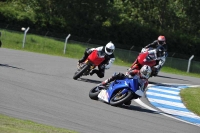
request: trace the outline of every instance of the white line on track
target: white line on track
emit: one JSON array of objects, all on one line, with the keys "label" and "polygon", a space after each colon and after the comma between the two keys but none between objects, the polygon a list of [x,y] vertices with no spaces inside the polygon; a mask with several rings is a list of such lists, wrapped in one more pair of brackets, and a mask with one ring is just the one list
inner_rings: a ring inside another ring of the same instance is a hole
[{"label": "white line on track", "polygon": [[186,123],[198,126],[200,126],[200,125],[198,125],[185,121],[172,116],[161,112],[149,106],[144,103],[139,99],[135,99],[134,101],[145,108],[150,110],[153,111],[157,112],[159,114],[172,118]]},{"label": "white line on track", "polygon": [[187,117],[199,119],[199,117],[195,115],[195,114],[191,112],[179,111],[176,110],[163,108],[159,107],[159,109],[163,110],[164,112],[169,113],[175,115]]},{"label": "white line on track", "polygon": [[166,90],[164,90],[156,88],[151,87],[151,91],[152,90],[160,92],[164,92],[177,95],[180,93],[178,92]]},{"label": "white line on track", "polygon": [[[158,108],[163,111],[165,112],[161,112],[149,106],[144,103],[139,99],[135,99],[134,101],[145,108],[150,110],[153,111],[157,112],[157,113],[174,119],[190,124],[195,125],[200,127],[200,125],[198,124],[192,123],[178,118],[174,117],[171,115],[165,114],[168,113],[176,115],[178,115],[188,116],[192,118],[196,118],[197,117],[198,119],[198,116],[194,116],[193,113],[189,112],[185,113],[184,111],[181,115],[180,111],[181,112],[180,110],[178,114],[176,113],[178,112],[169,109],[163,108]],[[150,98],[147,99],[151,102],[155,102],[168,105],[177,107],[186,108],[182,103],[173,102],[169,101],[161,100]],[[165,92],[171,94],[178,94],[181,92],[176,92],[172,91],[164,90],[156,88],[153,88],[153,86],[158,86],[156,85],[149,84],[148,87],[150,87],[152,91],[153,90],[163,92]],[[176,99],[180,100],[180,96],[179,98],[176,96],[172,96],[163,94],[159,94],[160,97],[170,98],[172,99]],[[147,90],[147,94],[150,95],[158,96],[158,94],[154,92],[148,92]],[[187,86],[192,87],[199,87],[200,85],[188,85],[188,83]],[[187,84],[174,84],[174,85],[179,85],[181,86],[185,85]],[[174,88],[174,90],[180,90],[183,88]],[[172,83],[162,83],[168,85],[170,85],[168,84],[173,85]]]},{"label": "white line on track", "polygon": [[174,102],[163,100],[156,99],[150,98],[147,99],[151,102],[154,102],[162,104],[171,105],[169,106],[174,106],[182,108],[185,108],[185,106],[181,103]]},{"label": "white line on track", "polygon": [[161,97],[174,99],[179,100],[180,100],[182,99],[178,96],[172,96],[158,93],[150,92],[147,91],[146,94],[156,96],[160,96]]}]

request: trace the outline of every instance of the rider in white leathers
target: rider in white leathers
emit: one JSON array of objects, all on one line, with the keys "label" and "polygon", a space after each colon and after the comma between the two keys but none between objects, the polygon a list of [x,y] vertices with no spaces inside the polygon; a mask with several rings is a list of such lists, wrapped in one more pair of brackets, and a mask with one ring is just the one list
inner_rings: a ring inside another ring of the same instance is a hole
[{"label": "rider in white leathers", "polygon": [[93,69],[90,73],[90,75],[93,75],[95,72],[99,78],[103,78],[105,74],[105,69],[109,69],[112,65],[115,60],[114,52],[115,48],[114,44],[111,42],[110,42],[105,45],[107,46],[103,46],[95,48],[87,48],[84,53],[83,57],[78,61],[78,65],[79,67],[80,63],[84,62],[87,58],[92,52],[94,50],[100,51],[98,52],[102,55],[100,56],[105,56],[105,60],[98,66],[98,71],[97,69]]}]

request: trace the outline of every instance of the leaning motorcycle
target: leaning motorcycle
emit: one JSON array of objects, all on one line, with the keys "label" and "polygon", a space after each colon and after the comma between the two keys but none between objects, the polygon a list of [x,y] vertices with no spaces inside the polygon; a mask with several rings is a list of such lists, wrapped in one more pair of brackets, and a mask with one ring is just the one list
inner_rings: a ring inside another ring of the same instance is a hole
[{"label": "leaning motorcycle", "polygon": [[82,76],[85,76],[89,75],[90,71],[94,69],[95,67],[99,65],[105,60],[105,56],[100,55],[100,53],[96,50],[94,50],[83,63],[81,63],[80,67],[78,67],[76,72],[75,73],[73,77],[74,80],[76,80]]},{"label": "leaning motorcycle", "polygon": [[94,100],[96,100],[100,99],[100,100],[110,104],[110,105],[115,106],[120,106],[124,104],[126,105],[126,102],[131,101],[129,100],[136,99],[142,97],[144,93],[143,92],[140,88],[137,78],[131,78],[127,77],[122,80],[116,80],[112,82],[107,86],[97,86],[93,88],[89,91],[89,97]]},{"label": "leaning motorcycle", "polygon": [[[157,68],[153,67],[156,65],[156,57],[157,59],[156,52],[158,50],[154,49],[152,49],[146,50],[148,49],[143,49],[141,53],[139,54],[134,63],[133,63],[131,68],[134,69],[138,69],[139,71],[142,67],[142,66],[146,65],[150,66],[152,70],[151,77],[153,76],[157,76],[158,72]],[[162,46],[161,46],[156,49],[158,49],[162,48]],[[153,51],[155,52],[152,52]]]}]

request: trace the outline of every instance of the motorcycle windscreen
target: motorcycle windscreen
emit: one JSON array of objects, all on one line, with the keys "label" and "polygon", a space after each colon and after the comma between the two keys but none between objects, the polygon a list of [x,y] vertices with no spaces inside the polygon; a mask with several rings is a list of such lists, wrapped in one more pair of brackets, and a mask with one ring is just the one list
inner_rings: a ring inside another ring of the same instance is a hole
[{"label": "motorcycle windscreen", "polygon": [[137,58],[137,59],[140,65],[141,63],[142,67],[144,65],[149,65],[151,67],[155,65],[156,65],[156,61],[154,60],[149,60],[147,59],[148,55],[148,52],[144,52],[146,53],[140,53],[138,57]]},{"label": "motorcycle windscreen", "polygon": [[89,59],[91,63],[92,62],[95,66],[97,66],[102,63],[105,59],[104,57],[100,57],[98,56],[98,52],[99,51],[95,50],[88,56],[88,61]]},{"label": "motorcycle windscreen", "polygon": [[138,79],[136,79],[132,78],[134,79],[129,79],[129,84],[132,91],[136,92],[139,88]]}]

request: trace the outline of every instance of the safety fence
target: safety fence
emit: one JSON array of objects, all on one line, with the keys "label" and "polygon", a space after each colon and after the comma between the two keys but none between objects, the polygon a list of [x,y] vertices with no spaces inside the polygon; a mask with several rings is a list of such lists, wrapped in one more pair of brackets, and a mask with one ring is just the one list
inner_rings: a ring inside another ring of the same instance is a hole
[{"label": "safety fence", "polygon": [[[96,47],[100,46],[98,42],[98,44],[94,44],[91,40],[92,39],[83,39],[83,41],[78,37],[74,36],[73,35],[72,40],[69,35],[64,38],[58,38],[50,37],[45,34],[45,36],[41,36],[42,39],[41,52],[45,50],[45,48],[49,47],[47,42],[45,41],[50,38],[57,41],[54,45],[58,45],[62,44],[63,45],[59,47],[55,47],[54,51],[55,50],[59,51],[61,54],[66,52],[67,55],[69,51],[72,55],[72,57],[77,57],[77,54],[82,55],[84,51],[80,51],[77,49],[72,49],[74,48],[69,49],[68,46],[73,47],[73,44],[78,44],[83,47],[85,48],[90,47]],[[200,61],[198,61],[199,57],[194,56],[196,60],[191,60],[190,64],[189,61],[190,56],[183,55],[176,53],[169,53],[169,54],[164,65],[165,66],[173,68],[187,72],[198,73],[200,73]],[[39,45],[37,40],[34,36],[28,37],[30,36],[27,32],[29,31],[26,29],[22,29],[25,31],[13,31],[2,29],[0,29],[1,35],[0,39],[3,43],[5,46],[4,42],[13,41],[11,44],[15,45],[16,44],[20,44],[22,48],[25,47],[29,46],[30,50],[33,46],[37,46]],[[139,53],[139,49],[143,48],[134,47],[134,45],[128,50],[117,48],[116,47],[115,54],[115,55],[118,59],[128,63],[133,63],[137,57]],[[21,38],[17,38],[15,34],[11,34],[16,33],[21,34]],[[108,42],[98,41],[105,45]],[[182,59],[183,58],[178,58],[173,55],[180,55],[177,57],[185,57]],[[9,31],[9,34],[6,32]],[[68,49],[67,50],[67,51],[64,50]],[[17,39],[12,39],[15,38]]]}]

